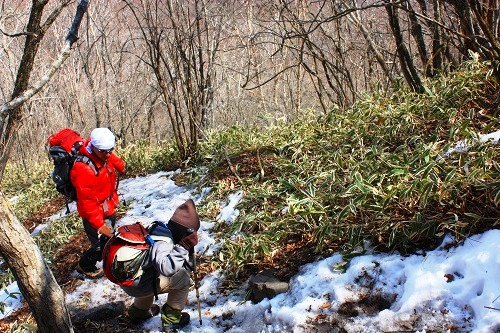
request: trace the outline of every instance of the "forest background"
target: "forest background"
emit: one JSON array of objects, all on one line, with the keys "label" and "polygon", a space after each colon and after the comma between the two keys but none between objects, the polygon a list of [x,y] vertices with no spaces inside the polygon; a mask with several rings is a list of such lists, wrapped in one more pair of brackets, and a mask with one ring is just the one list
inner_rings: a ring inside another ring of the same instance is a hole
[{"label": "forest background", "polygon": [[[361,96],[374,90],[389,91],[407,83],[415,92],[424,92],[423,79],[452,71],[475,51],[484,59],[499,62],[499,1],[422,1],[192,1],[188,2],[159,0],[139,1],[92,1],[83,24],[78,45],[57,76],[26,105],[17,117],[23,121],[15,135],[7,138],[4,130],[2,140],[12,140],[13,154],[17,161],[45,160],[46,156],[44,144],[49,134],[64,126],[72,127],[87,135],[94,127],[107,126],[115,132],[122,146],[138,140],[154,143],[175,138],[182,161],[187,159],[206,130],[239,124],[246,126],[264,126],[278,118],[293,119],[308,108],[319,114],[348,107]],[[1,30],[1,101],[11,100],[23,53],[31,1],[2,1]],[[75,1],[65,1],[55,24],[47,25],[33,64],[32,83],[45,74],[62,47],[75,11]],[[57,4],[48,2],[43,13],[47,20]]]},{"label": "forest background", "polygon": [[[95,127],[109,127],[116,133],[121,149],[133,145],[169,146],[178,166],[187,167],[200,157],[199,145],[215,130],[234,127],[261,128],[302,119],[306,109],[308,115],[333,117],[345,113],[369,94],[388,96],[404,88],[416,96],[435,95],[428,80],[447,76],[467,61],[481,59],[488,68],[483,96],[467,106],[471,112],[485,112],[488,118],[498,110],[499,44],[499,5],[497,0],[401,1],[213,1],[139,0],[91,1],[85,13],[78,39],[71,51],[71,56],[45,86],[21,105],[13,106],[9,103],[47,77],[65,45],[76,7],[88,1],[33,1],[2,1],[0,20],[0,62],[2,113],[0,132],[0,172],[2,177],[9,161],[29,173],[32,167],[47,162],[45,142],[48,136],[61,127],[71,127],[86,135]],[[431,122],[420,128],[426,133],[434,132]],[[221,145],[220,155],[230,160]]]}]

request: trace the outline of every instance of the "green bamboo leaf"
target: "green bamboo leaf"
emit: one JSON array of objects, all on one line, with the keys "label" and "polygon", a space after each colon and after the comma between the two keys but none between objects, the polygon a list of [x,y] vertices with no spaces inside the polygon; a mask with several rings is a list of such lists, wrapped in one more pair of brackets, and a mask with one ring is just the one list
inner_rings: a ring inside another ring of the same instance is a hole
[{"label": "green bamboo leaf", "polygon": [[477,220],[480,220],[482,217],[474,213],[464,213],[464,215],[471,217]]},{"label": "green bamboo leaf", "polygon": [[427,204],[428,198],[431,192],[434,187],[434,182],[427,182],[422,189],[422,193],[420,196],[421,206],[425,206]]},{"label": "green bamboo leaf", "polygon": [[456,169],[452,169],[447,175],[445,178],[446,183],[447,182],[451,181],[451,180],[454,176],[456,173]]},{"label": "green bamboo leaf", "polygon": [[422,174],[422,178],[424,178],[428,177],[431,172],[433,169],[435,165],[433,164],[435,163],[430,163],[430,164],[426,166]]},{"label": "green bamboo leaf", "polygon": [[497,205],[497,208],[500,204],[500,182],[497,182],[493,183],[493,194],[495,195],[493,200],[496,207]]},{"label": "green bamboo leaf", "polygon": [[365,185],[360,182],[356,180],[355,183],[356,187],[363,193],[369,193],[370,191]]},{"label": "green bamboo leaf", "polygon": [[337,218],[337,223],[340,224],[347,215],[347,214],[351,209],[350,205],[348,205],[344,207],[338,215]]},{"label": "green bamboo leaf", "polygon": [[391,229],[389,236],[388,242],[388,246],[393,246],[394,241],[396,238],[396,228],[392,228],[394,229]]},{"label": "green bamboo leaf", "polygon": [[383,207],[379,205],[367,205],[366,208],[371,210],[379,212],[383,210]]},{"label": "green bamboo leaf", "polygon": [[358,172],[357,171],[354,173],[354,177],[356,181],[361,182],[363,181],[362,175]]}]

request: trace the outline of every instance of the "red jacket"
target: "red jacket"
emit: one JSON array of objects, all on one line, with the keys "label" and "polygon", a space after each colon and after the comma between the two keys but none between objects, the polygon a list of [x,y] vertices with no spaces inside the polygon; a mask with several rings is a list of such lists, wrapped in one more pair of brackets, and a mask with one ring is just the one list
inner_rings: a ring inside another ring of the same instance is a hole
[{"label": "red jacket", "polygon": [[93,227],[97,230],[104,225],[104,219],[114,214],[119,202],[117,190],[117,172],[122,173],[125,167],[123,160],[113,153],[109,155],[109,159],[106,163],[93,154],[88,153],[86,147],[91,139],[87,139],[78,153],[89,157],[95,165],[97,171],[97,175],[92,167],[82,162],[75,162],[70,174],[71,183],[75,186],[77,194],[77,207],[79,215],[83,218],[88,220]]}]

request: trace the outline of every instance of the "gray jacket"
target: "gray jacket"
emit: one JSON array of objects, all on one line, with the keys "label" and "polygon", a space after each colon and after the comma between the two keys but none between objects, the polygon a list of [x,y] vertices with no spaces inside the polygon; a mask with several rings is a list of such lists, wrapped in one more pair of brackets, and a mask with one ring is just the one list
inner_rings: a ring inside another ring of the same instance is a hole
[{"label": "gray jacket", "polygon": [[150,250],[149,254],[142,267],[143,273],[134,283],[132,287],[122,286],[122,289],[129,295],[135,297],[140,297],[152,295],[154,294],[154,289],[153,280],[158,289],[159,287],[159,275],[170,277],[178,271],[185,268],[185,263],[189,261],[189,252],[183,247],[179,245],[174,245],[172,240],[170,238],[162,237],[162,240],[155,241]]}]

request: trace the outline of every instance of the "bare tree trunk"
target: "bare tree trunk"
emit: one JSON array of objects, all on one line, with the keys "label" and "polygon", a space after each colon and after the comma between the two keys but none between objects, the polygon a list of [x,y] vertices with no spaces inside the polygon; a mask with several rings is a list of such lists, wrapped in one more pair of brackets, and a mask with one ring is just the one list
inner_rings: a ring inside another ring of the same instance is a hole
[{"label": "bare tree trunk", "polygon": [[427,77],[431,77],[433,74],[432,67],[430,66],[429,57],[427,51],[423,34],[422,29],[415,12],[412,7],[410,3],[406,0],[403,4],[408,13],[410,19],[411,27],[411,34],[415,40],[424,71]]},{"label": "bare tree trunk", "polygon": [[97,100],[97,89],[96,91],[94,80],[89,70],[88,57],[87,60],[83,66],[86,77],[90,87],[92,102],[92,107],[95,119],[95,127],[101,127],[101,123],[100,114],[98,107],[99,104]]},{"label": "bare tree trunk", "polygon": [[[26,29],[26,35],[24,51],[19,67],[14,87],[11,98],[14,99],[27,90],[35,59],[40,43],[49,27],[62,8],[66,6],[69,1],[63,2],[57,10],[50,16],[45,23],[42,23],[42,15],[48,0],[33,0],[29,20]],[[20,125],[21,115],[21,107],[16,107],[2,112],[0,122],[0,180],[3,176],[3,174],[11,149],[11,138],[16,128]]]},{"label": "bare tree trunk", "polygon": [[446,2],[453,6],[460,22],[460,32],[466,37],[462,39],[464,44],[460,50],[464,59],[469,57],[469,50],[473,51],[479,54],[482,58],[491,60],[497,77],[500,77],[500,50],[499,37],[498,33],[500,29],[498,26],[500,20],[499,15],[500,7],[498,0],[494,1],[486,0],[446,0]]},{"label": "bare tree trunk", "polygon": [[[0,191],[0,252],[12,271],[23,295],[27,301],[38,325],[38,331],[43,333],[60,332],[67,332],[72,333],[73,329],[68,310],[65,305],[64,294],[54,278],[53,274],[47,266],[41,253],[31,236],[15,216],[4,195]],[[41,19],[44,7],[49,0],[39,1],[33,0],[24,52],[20,65],[11,100],[1,106],[0,150],[2,155],[0,161],[0,181],[9,157],[11,138],[16,132],[21,123],[21,107],[47,83],[67,58],[72,44],[76,41],[78,29],[82,17],[88,5],[87,1],[81,0],[71,28],[62,51],[47,73],[43,76],[28,89],[31,73],[38,48],[46,31],[63,9],[71,1],[67,0],[61,2],[46,19],[45,23],[41,24]]]},{"label": "bare tree trunk", "polygon": [[214,95],[212,85],[215,74],[215,57],[219,49],[220,35],[223,23],[224,5],[205,0],[192,2],[193,8],[178,0],[133,1],[123,0],[134,15],[142,36],[142,40],[148,49],[148,59],[144,61],[153,71],[171,123],[180,157],[182,161],[189,161],[191,156],[196,152],[199,139],[202,135],[211,113]]},{"label": "bare tree trunk", "polygon": [[432,55],[433,67],[434,71],[442,71],[444,66],[443,58],[444,50],[441,27],[439,25],[442,21],[442,8],[440,0],[433,0],[433,4],[434,20],[437,23],[430,23],[433,38],[432,43]]},{"label": "bare tree trunk", "polygon": [[392,5],[393,4],[389,4],[385,7],[389,16],[389,20],[392,32],[395,38],[397,48],[397,52],[400,63],[401,69],[406,80],[409,86],[416,92],[422,93],[424,91],[424,87],[419,75],[415,67],[412,59],[404,43],[399,22],[398,10],[397,7]]},{"label": "bare tree trunk", "polygon": [[38,327],[38,332],[45,332],[49,333],[58,332],[73,332],[72,326],[68,311],[65,304],[64,296],[51,271],[47,266],[45,262],[42,254],[31,236],[14,215],[4,195],[0,191],[0,199],[1,203],[0,214],[0,235],[1,253],[15,277],[22,294],[28,303],[35,317]]},{"label": "bare tree trunk", "polygon": [[500,28],[498,27],[500,19],[500,6],[497,0],[496,4],[491,0],[486,4],[482,4],[481,1],[475,0],[469,0],[472,12],[473,12],[478,26],[482,32],[483,37],[480,43],[488,52],[489,57],[493,60],[500,61],[500,45],[499,40],[500,36],[499,32]]},{"label": "bare tree trunk", "polygon": [[[465,43],[466,47],[463,52],[467,52],[467,50],[472,50],[478,52],[484,56],[481,51],[477,46],[477,39],[476,41],[477,36],[474,30],[474,23],[472,18],[472,14],[470,6],[467,0],[455,0],[453,3],[456,9],[456,11],[460,19],[462,30],[463,32],[468,38],[465,39]],[[468,56],[468,54],[465,55]]]},{"label": "bare tree trunk", "polygon": [[388,67],[386,61],[381,52],[379,52],[378,48],[373,40],[369,31],[363,24],[358,11],[355,11],[349,15],[348,19],[352,20],[361,31],[364,37],[368,44],[369,49],[373,52],[377,61],[381,67],[384,72],[392,83],[394,82],[394,76]]}]

